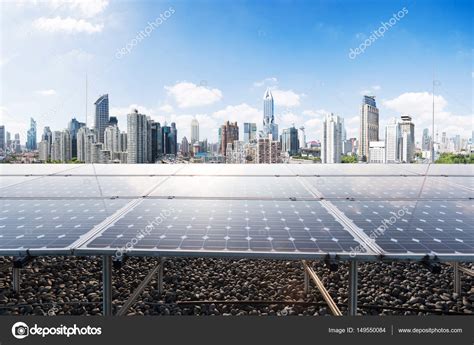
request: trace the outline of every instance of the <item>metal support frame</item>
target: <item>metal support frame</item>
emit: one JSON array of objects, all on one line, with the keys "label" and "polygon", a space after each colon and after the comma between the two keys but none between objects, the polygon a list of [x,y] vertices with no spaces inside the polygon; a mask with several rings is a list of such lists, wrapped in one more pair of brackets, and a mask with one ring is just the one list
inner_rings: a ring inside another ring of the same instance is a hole
[{"label": "metal support frame", "polygon": [[461,273],[459,269],[459,263],[457,262],[452,262],[451,264],[453,268],[453,286],[454,292],[458,294],[459,296],[461,293]]},{"label": "metal support frame", "polygon": [[308,275],[311,278],[322,295],[324,300],[325,300],[329,307],[333,315],[338,316],[342,316],[342,313],[324,286],[322,282],[312,268],[307,264],[305,260],[302,261],[305,271]]},{"label": "metal support frame", "polygon": [[160,260],[155,266],[147,275],[137,288],[133,293],[122,306],[116,314],[117,316],[121,316],[125,315],[128,310],[134,303],[146,287],[158,272],[158,278],[159,276],[159,272],[163,270],[162,269],[163,264]]},{"label": "metal support frame", "polygon": [[12,270],[12,284],[13,290],[17,293],[21,292],[20,291],[20,268],[18,267],[13,267]]},{"label": "metal support frame", "polygon": [[164,268],[164,264],[166,259],[163,256],[160,260],[158,269],[157,274],[157,291],[160,296],[164,291],[163,284]]},{"label": "metal support frame", "polygon": [[304,271],[304,293],[307,294],[309,293],[310,285],[310,278],[308,273],[305,269]]},{"label": "metal support frame", "polygon": [[102,285],[103,301],[103,310],[102,312],[103,316],[112,316],[112,256],[104,255],[102,258],[102,281],[103,287]]},{"label": "metal support frame", "polygon": [[357,296],[358,290],[357,292],[358,286],[358,271],[357,260],[352,260],[354,261],[350,261],[349,270],[349,280],[348,303],[348,313],[351,317],[357,315]]}]

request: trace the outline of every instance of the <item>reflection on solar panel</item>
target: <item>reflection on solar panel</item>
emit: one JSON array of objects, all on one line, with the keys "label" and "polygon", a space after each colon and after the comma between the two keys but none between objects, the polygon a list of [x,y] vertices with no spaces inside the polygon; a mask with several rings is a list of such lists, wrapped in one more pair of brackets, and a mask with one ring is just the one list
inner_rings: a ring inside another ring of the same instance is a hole
[{"label": "reflection on solar panel", "polygon": [[416,177],[406,178],[381,176],[376,178],[372,177],[355,176],[348,176],[346,177],[310,177],[304,178],[315,188],[320,192],[323,197],[328,198],[358,198],[381,199],[408,198],[417,198],[423,184],[423,177]]},{"label": "reflection on solar panel", "polygon": [[474,205],[473,201],[346,201],[335,201],[334,204],[361,229],[369,236],[375,234],[375,242],[388,254],[435,254],[439,255],[448,254],[474,254],[474,224],[472,220]]},{"label": "reflection on solar panel", "polygon": [[[0,165],[0,200],[2,208],[0,214],[0,255],[75,253],[108,254],[132,241],[132,253],[138,255],[230,255],[261,257],[318,258],[329,253],[345,257],[355,250],[364,260],[381,256],[401,258],[420,258],[430,254],[444,260],[470,260],[474,257],[473,192],[473,168],[465,165],[374,165],[366,164],[318,165],[229,165],[225,164],[207,165],[192,164],[118,165],[7,165]],[[175,210],[152,227],[150,233],[138,234],[164,210]],[[381,224],[388,228],[380,232]]]},{"label": "reflection on solar panel", "polygon": [[94,227],[127,203],[125,200],[9,200],[2,199],[0,203],[1,207],[0,216],[0,255],[19,255],[24,254],[29,250],[38,253],[48,253],[61,250],[67,253],[67,248]]},{"label": "reflection on solar panel", "polygon": [[164,185],[150,195],[155,196],[203,197],[218,197],[261,198],[268,199],[297,197],[300,198],[312,198],[312,195],[296,177],[275,177],[271,176],[261,177],[235,177],[213,176],[176,176],[168,179]]},{"label": "reflection on solar panel", "polygon": [[[216,253],[237,252],[246,255],[250,252],[258,252],[270,254],[283,253],[290,258],[292,254],[301,254],[350,253],[351,249],[361,244],[316,201],[268,201],[246,200],[145,200],[110,227],[96,236],[82,248],[88,252],[101,251],[105,249],[116,250],[126,246],[135,238],[139,238],[130,253],[150,251],[158,253],[179,251],[185,254],[208,252]],[[149,234],[143,235],[143,230],[150,224],[154,224],[149,228]]]}]

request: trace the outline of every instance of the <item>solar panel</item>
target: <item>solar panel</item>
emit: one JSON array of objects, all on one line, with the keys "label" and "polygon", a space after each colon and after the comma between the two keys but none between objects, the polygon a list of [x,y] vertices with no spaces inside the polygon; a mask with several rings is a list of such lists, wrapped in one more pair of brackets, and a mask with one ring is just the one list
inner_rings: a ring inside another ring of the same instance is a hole
[{"label": "solar panel", "polygon": [[175,176],[170,178],[162,185],[150,195],[153,196],[168,196],[214,198],[216,197],[261,198],[265,199],[286,198],[312,198],[313,196],[296,177],[276,177],[272,176],[258,177],[250,176],[244,177],[214,176]]},{"label": "solar panel", "polygon": [[[278,201],[256,200],[192,200],[147,199],[119,219],[112,225],[95,236],[84,245],[79,248],[77,252],[97,253],[114,252],[121,248],[130,248],[129,254],[165,255],[171,253],[178,255],[195,255],[212,254],[245,256],[256,255],[263,257],[316,257],[331,253],[348,256],[352,249],[361,245],[337,220],[324,209],[318,201]],[[369,254],[363,248],[362,253]]]},{"label": "solar panel", "polygon": [[457,201],[439,200],[436,201],[333,201],[334,205],[355,223],[368,236],[375,237],[375,242],[384,250],[386,255],[413,254],[419,255],[432,254],[440,256],[449,254],[470,256],[474,255],[474,224],[472,216],[474,210],[472,201]]},{"label": "solar panel", "polygon": [[35,179],[41,178],[41,175],[40,177],[36,176],[1,176],[0,181],[0,188],[2,188],[19,184],[24,182],[31,181]]},{"label": "solar panel", "polygon": [[287,166],[289,170],[298,175],[305,175],[335,176],[362,175],[360,176],[375,175],[416,175],[416,173],[404,169],[404,165],[398,164],[288,164]]},{"label": "solar panel", "polygon": [[60,172],[71,171],[79,167],[81,165],[61,164],[0,164],[0,176],[7,175],[44,175],[55,174]]},{"label": "solar panel", "polygon": [[68,248],[76,241],[89,232],[92,228],[127,204],[127,200],[9,200],[1,199],[0,203],[1,207],[0,214],[0,255],[23,255],[27,253],[46,254],[55,252],[69,254]]},{"label": "solar panel", "polygon": [[259,175],[272,176],[279,175],[283,176],[288,175],[295,175],[288,167],[288,165],[282,164],[266,164],[264,165],[250,164],[187,164],[175,174],[178,175],[227,175],[248,176]]},{"label": "solar panel", "polygon": [[375,177],[353,176],[346,176],[342,177],[305,177],[304,179],[310,183],[324,198],[354,198],[383,199],[412,198],[417,198],[420,193],[423,183],[423,177],[419,176],[405,177],[397,177],[379,176]]}]

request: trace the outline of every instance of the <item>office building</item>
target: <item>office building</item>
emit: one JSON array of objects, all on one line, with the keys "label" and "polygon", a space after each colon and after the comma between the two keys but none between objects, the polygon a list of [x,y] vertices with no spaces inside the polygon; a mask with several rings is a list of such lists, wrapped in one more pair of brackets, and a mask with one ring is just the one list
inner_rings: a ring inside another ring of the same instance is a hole
[{"label": "office building", "polygon": [[321,144],[321,159],[322,163],[341,163],[342,147],[342,121],[340,117],[336,115],[332,114],[327,114],[323,122],[323,136]]},{"label": "office building", "polygon": [[149,149],[148,141],[149,129],[148,131],[149,123],[146,115],[141,114],[140,115],[136,109],[133,112],[127,115],[127,132],[128,136],[127,145],[127,161],[129,164],[144,163],[148,163],[148,147]]},{"label": "office building", "polygon": [[399,163],[400,161],[401,136],[400,125],[396,118],[391,118],[385,128],[385,151],[386,149],[385,157],[386,163]]},{"label": "office building", "polygon": [[197,142],[199,142],[199,123],[197,119],[195,118],[193,118],[191,122],[191,144],[193,144]]},{"label": "office building", "polygon": [[[412,162],[414,160],[415,150],[415,126],[412,120],[411,116],[406,115],[402,115],[401,118],[400,128],[402,141],[401,146],[401,162],[408,163]],[[445,133],[443,133],[444,137],[445,139]]]},{"label": "office building", "polygon": [[71,150],[72,157],[77,157],[77,135],[78,131],[80,128],[85,126],[85,123],[81,122],[80,122],[75,118],[74,118],[69,122],[68,127],[68,129],[70,133],[71,139],[71,144],[72,152]]},{"label": "office building", "polygon": [[257,136],[257,127],[256,123],[244,123],[244,136],[243,141],[246,143],[253,142],[256,140]]},{"label": "office building", "polygon": [[278,141],[278,126],[274,120],[274,102],[272,94],[270,90],[271,89],[267,89],[264,95],[263,100],[263,128],[261,136],[263,138],[267,138],[270,134],[272,141]]},{"label": "office building", "polygon": [[369,144],[369,156],[370,158],[369,163],[385,163],[385,142],[383,141],[371,141]]},{"label": "office building", "polygon": [[108,93],[98,98],[96,102],[94,103],[95,107],[95,118],[94,127],[97,137],[98,142],[103,143],[104,141],[104,135],[105,129],[108,125],[109,121],[109,102]]},{"label": "office building", "polygon": [[68,129],[64,129],[66,130],[61,131],[60,140],[60,159],[59,159],[62,163],[66,163],[72,160],[72,146],[71,137],[70,133]]},{"label": "office building", "polygon": [[32,151],[37,150],[37,133],[36,122],[32,117],[30,120],[30,127],[28,131],[27,132],[27,137],[26,148],[28,151]]},{"label": "office building", "polygon": [[228,121],[223,125],[221,127],[221,133],[220,137],[221,145],[220,153],[223,155],[226,155],[226,151],[229,144],[233,145],[234,141],[238,141],[239,139],[239,128],[237,124],[237,122],[233,123],[231,123]]},{"label": "office building", "polygon": [[375,96],[364,96],[362,102],[360,113],[359,143],[358,154],[360,160],[365,161],[369,161],[368,157],[369,155],[369,145],[370,141],[379,141],[379,110],[376,105]]},{"label": "office building", "polygon": [[6,150],[5,133],[5,127],[6,126],[2,125],[0,127],[0,150],[4,151]]},{"label": "office building", "polygon": [[281,152],[284,153],[288,154],[289,156],[296,155],[299,150],[299,146],[298,131],[293,125],[293,127],[286,129],[283,130],[280,138],[281,146]]}]

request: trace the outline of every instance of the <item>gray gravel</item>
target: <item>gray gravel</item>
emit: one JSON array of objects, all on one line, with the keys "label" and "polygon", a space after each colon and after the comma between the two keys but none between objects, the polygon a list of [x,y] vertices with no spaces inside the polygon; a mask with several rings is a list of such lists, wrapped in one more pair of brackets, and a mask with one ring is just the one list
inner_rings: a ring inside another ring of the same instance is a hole
[{"label": "gray gravel", "polygon": [[[257,260],[229,260],[204,258],[182,259],[173,258],[165,262],[164,293],[160,296],[156,289],[156,280],[152,281],[129,310],[127,315],[331,315],[314,284],[307,296],[303,290],[303,271],[301,263],[297,261]],[[11,289],[11,271],[8,258],[0,258],[0,315],[101,315],[101,258],[46,257],[34,259],[22,272],[21,292],[17,296]],[[418,263],[397,262],[391,263],[359,263],[359,305],[379,305],[427,310],[439,310],[469,314],[474,314],[474,290],[472,278],[462,274],[462,295],[453,294],[451,266],[443,264],[441,274],[432,274]],[[114,269],[113,275],[114,293],[114,311],[118,310],[156,263],[156,259],[146,258],[130,258],[121,269]],[[340,264],[337,272],[331,272],[319,261],[312,265],[336,303],[340,304],[343,313],[347,312],[348,265]],[[388,315],[422,315],[428,313],[420,311],[359,309],[359,314]],[[270,301],[264,304],[229,304],[213,303],[181,304],[186,301]],[[271,301],[287,301],[316,302],[321,305],[293,305],[289,303],[272,303]],[[473,268],[472,264],[464,265]]]}]

